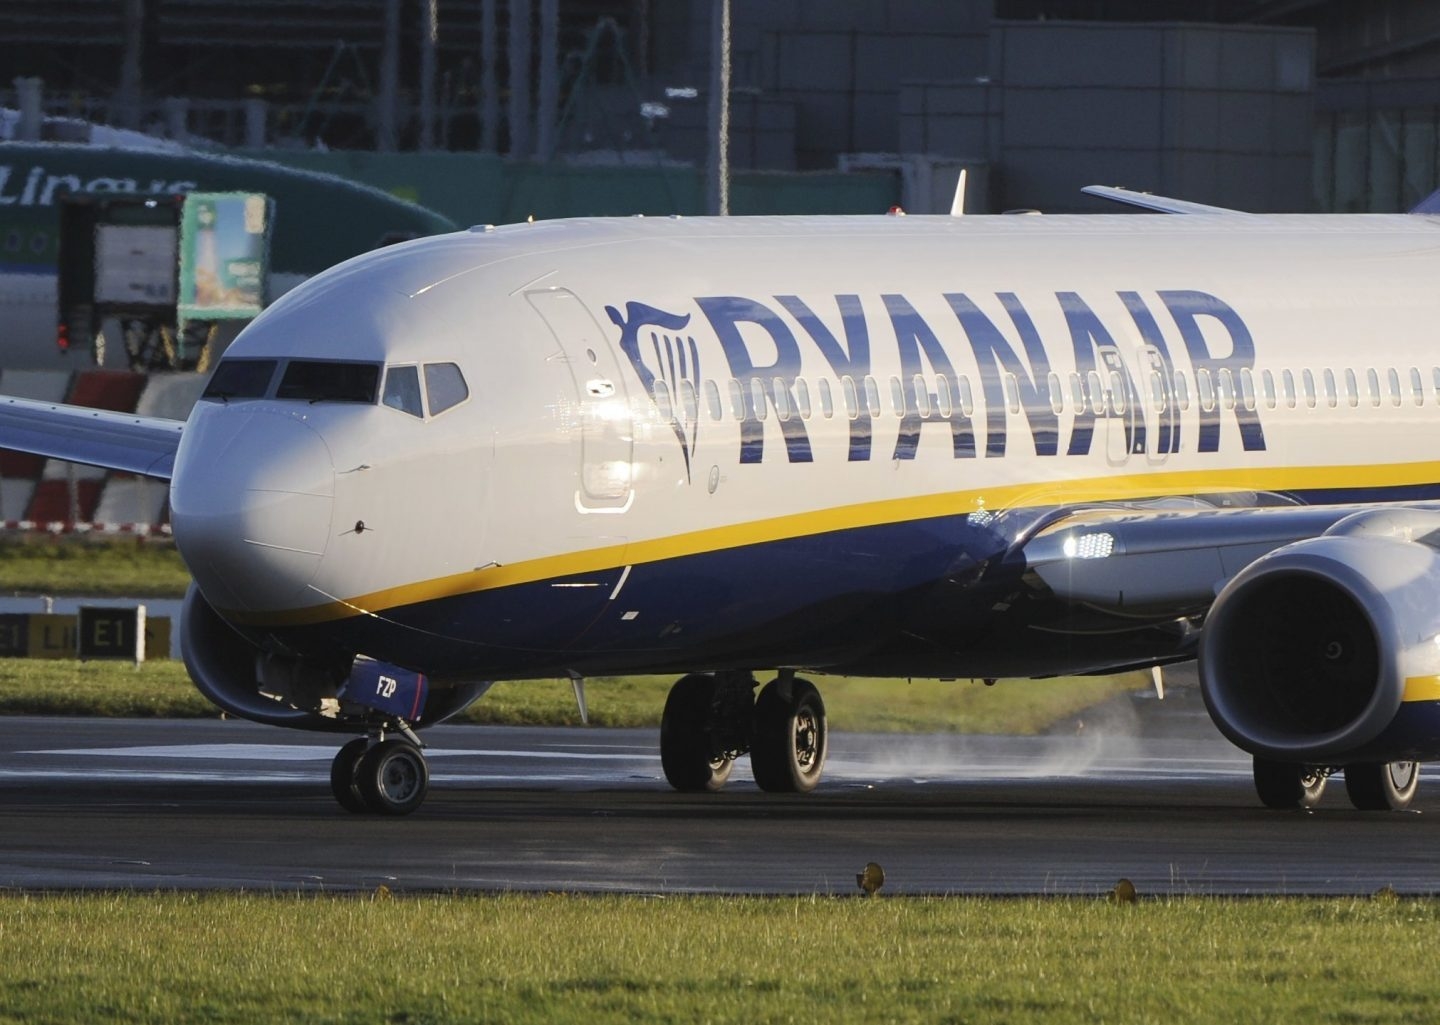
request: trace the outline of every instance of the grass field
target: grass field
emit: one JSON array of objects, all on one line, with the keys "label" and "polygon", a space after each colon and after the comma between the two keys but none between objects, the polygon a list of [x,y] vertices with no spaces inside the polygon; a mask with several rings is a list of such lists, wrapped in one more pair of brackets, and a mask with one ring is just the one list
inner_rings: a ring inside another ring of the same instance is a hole
[{"label": "grass field", "polygon": [[0,540],[0,594],[83,595],[97,597],[182,597],[191,578],[172,543],[160,539],[51,537],[47,535],[17,535]]},{"label": "grass field", "polygon": [[[1099,702],[1146,685],[1145,676],[1067,679],[1040,681],[1003,681],[992,688],[971,682],[889,681],[815,677],[824,697],[831,727],[838,730],[1034,734]],[[209,717],[219,712],[194,689],[179,661],[156,660],[137,668],[127,663],[0,659],[0,715],[36,714],[159,717]],[[542,680],[500,684],[463,714],[460,721],[495,724],[578,725],[580,721],[569,681]],[[671,679],[652,677],[598,678],[586,684],[591,723],[597,726],[658,726]]]},{"label": "grass field", "polygon": [[986,1022],[1047,1023],[1134,1022],[1395,1023],[1436,1019],[1434,975],[1422,953],[1440,932],[1440,904],[1408,899],[1286,900],[1178,899],[1116,906],[1099,899],[673,898],[529,896],[305,896],[108,894],[36,896],[0,895],[0,1022],[49,1023],[457,1022],[540,1023]]},{"label": "grass field", "polygon": [[[1149,685],[1146,677],[1002,681],[992,689],[970,682],[852,680],[817,676],[832,727],[839,730],[897,732],[1037,733],[1072,715],[1123,692]],[[180,597],[190,578],[172,543],[161,540],[22,535],[0,540],[0,594]],[[179,663],[156,660],[137,670],[124,664],[0,660],[0,715],[30,714],[171,717],[198,717],[218,714],[194,689]],[[572,690],[567,681],[544,680],[499,684],[459,720],[492,724],[580,725]],[[595,678],[586,685],[592,723],[597,726],[657,726],[672,678]]]}]

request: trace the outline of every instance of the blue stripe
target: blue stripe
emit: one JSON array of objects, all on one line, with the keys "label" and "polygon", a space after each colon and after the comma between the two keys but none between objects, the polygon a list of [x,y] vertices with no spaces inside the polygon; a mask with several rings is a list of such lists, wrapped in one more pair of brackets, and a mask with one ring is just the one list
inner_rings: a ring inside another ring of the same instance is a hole
[{"label": "blue stripe", "polygon": [[[616,600],[610,599],[625,567],[428,601],[333,623],[267,630],[300,650],[356,651],[442,678],[494,679],[626,673],[665,673],[791,665],[870,675],[959,676],[1034,676],[1095,671],[1194,656],[1180,632],[1163,630],[1169,615],[1115,634],[1115,621],[1065,604],[1021,580],[1026,568],[1015,544],[1054,508],[1013,510],[982,518],[958,515],[831,532],[634,565]],[[1382,494],[1332,491],[1293,497],[1371,504],[1440,499],[1438,486],[1406,486]],[[1088,615],[1101,630],[1085,630]]]}]

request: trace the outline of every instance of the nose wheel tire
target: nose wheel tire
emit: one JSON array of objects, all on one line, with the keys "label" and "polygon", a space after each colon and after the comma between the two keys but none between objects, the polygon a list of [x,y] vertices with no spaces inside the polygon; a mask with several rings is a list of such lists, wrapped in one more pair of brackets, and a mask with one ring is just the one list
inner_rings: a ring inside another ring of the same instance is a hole
[{"label": "nose wheel tire", "polygon": [[674,789],[683,792],[713,792],[722,788],[731,774],[733,759],[713,753],[711,722],[716,683],[715,678],[696,674],[681,678],[669,691],[662,718],[660,744],[662,767],[667,780]]},{"label": "nose wheel tire", "polygon": [[1314,766],[1269,760],[1256,756],[1254,760],[1253,771],[1255,788],[1262,803],[1269,808],[1279,810],[1300,810],[1313,808],[1318,804],[1326,786],[1327,776],[1324,769]]},{"label": "nose wheel tire", "polygon": [[356,773],[355,785],[369,811],[380,814],[397,816],[409,814],[419,808],[427,795],[429,778],[426,760],[418,748],[404,739],[387,739],[369,748],[360,760]]},{"label": "nose wheel tire", "polygon": [[367,738],[361,737],[346,743],[337,754],[331,765],[330,782],[333,795],[342,808],[351,813],[360,814],[368,810],[365,800],[357,786],[358,769],[369,745]]},{"label": "nose wheel tire", "polygon": [[827,745],[827,730],[824,704],[817,689],[807,680],[779,678],[767,684],[758,697],[754,709],[754,725],[751,749],[752,772],[757,785],[769,792],[810,792],[817,786],[822,775]]},{"label": "nose wheel tire", "polygon": [[1403,810],[1409,806],[1418,790],[1420,764],[1412,761],[1399,761],[1387,763],[1364,763],[1347,765],[1344,770],[1344,782],[1348,797],[1355,808],[1368,811],[1388,811]]}]

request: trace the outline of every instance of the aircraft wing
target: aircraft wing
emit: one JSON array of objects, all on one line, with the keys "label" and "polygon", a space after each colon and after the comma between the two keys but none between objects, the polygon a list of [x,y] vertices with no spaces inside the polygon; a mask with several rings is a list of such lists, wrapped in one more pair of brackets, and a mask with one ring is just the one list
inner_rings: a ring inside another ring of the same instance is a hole
[{"label": "aircraft wing", "polygon": [[[1164,511],[1105,508],[1065,512],[1019,544],[1028,567],[1058,599],[1118,613],[1168,611],[1181,615],[1206,610],[1226,582],[1258,557],[1292,542],[1319,536],[1349,516],[1374,510],[1374,506],[1344,505]],[[1434,510],[1434,506],[1418,503],[1414,506]]]},{"label": "aircraft wing", "polygon": [[184,423],[180,421],[0,396],[0,448],[77,462],[169,481]]},{"label": "aircraft wing", "polygon": [[1160,213],[1193,215],[1198,214],[1248,216],[1244,211],[1175,199],[1118,187],[1092,185],[1081,188],[1082,193]]}]

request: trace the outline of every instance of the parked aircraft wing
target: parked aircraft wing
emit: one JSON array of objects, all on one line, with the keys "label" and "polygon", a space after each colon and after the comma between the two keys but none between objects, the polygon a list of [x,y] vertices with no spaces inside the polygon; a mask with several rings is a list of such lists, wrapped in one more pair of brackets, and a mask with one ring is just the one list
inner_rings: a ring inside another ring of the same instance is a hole
[{"label": "parked aircraft wing", "polygon": [[1118,187],[1092,185],[1081,188],[1083,193],[1119,203],[1138,207],[1159,213],[1193,215],[1198,214],[1248,216],[1244,211],[1175,199]]},{"label": "parked aircraft wing", "polygon": [[169,481],[184,423],[180,421],[0,396],[0,448],[93,465]]}]

